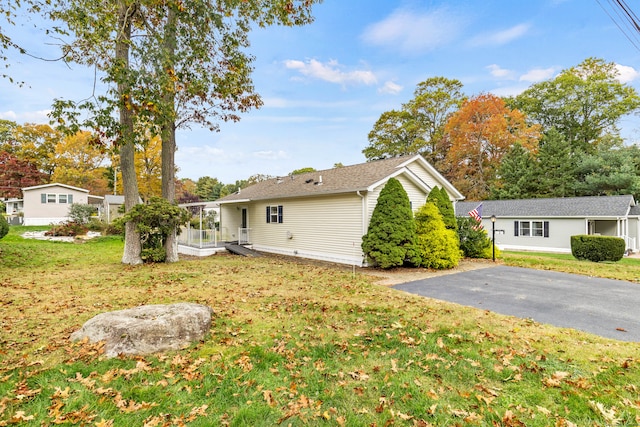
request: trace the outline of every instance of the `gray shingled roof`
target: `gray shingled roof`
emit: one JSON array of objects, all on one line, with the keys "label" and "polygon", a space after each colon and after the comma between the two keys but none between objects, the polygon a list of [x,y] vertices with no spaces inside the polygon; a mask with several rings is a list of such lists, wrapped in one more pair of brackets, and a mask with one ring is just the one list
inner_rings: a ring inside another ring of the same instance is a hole
[{"label": "gray shingled roof", "polygon": [[547,198],[516,200],[489,200],[481,202],[458,202],[455,206],[456,216],[465,216],[482,202],[482,215],[484,219],[494,215],[501,217],[622,217],[627,215],[630,207],[634,207],[634,211],[640,213],[635,207],[635,202],[632,195],[612,196],[569,197],[565,198]]},{"label": "gray shingled roof", "polygon": [[216,201],[221,203],[245,200],[258,200],[334,194],[367,190],[367,188],[391,175],[398,170],[398,167],[416,156],[404,156],[395,158],[375,161],[355,165],[339,167],[331,169],[269,179],[255,184],[243,189],[238,193],[229,195]]}]

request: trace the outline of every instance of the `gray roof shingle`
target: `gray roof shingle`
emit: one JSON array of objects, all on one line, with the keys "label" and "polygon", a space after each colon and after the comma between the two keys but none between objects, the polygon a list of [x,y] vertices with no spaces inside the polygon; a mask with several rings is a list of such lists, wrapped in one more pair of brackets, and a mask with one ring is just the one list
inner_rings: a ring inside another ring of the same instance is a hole
[{"label": "gray roof shingle", "polygon": [[417,156],[403,156],[394,158],[335,168],[331,169],[269,179],[244,188],[240,192],[229,195],[216,201],[221,203],[247,200],[259,200],[324,195],[360,191],[364,191],[372,185],[395,173],[401,165]]},{"label": "gray roof shingle", "polygon": [[501,217],[625,217],[629,212],[630,207],[635,207],[635,202],[632,195],[618,195],[616,196],[599,196],[556,198],[546,198],[515,200],[488,200],[481,202],[458,202],[455,206],[456,216],[465,216],[482,202],[482,215],[484,219],[494,215]]}]

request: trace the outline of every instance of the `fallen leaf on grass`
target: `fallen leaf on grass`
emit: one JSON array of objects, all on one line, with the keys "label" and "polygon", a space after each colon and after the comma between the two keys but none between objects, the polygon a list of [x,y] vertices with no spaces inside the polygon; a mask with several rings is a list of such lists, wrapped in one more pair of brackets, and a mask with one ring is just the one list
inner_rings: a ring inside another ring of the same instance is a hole
[{"label": "fallen leaf on grass", "polygon": [[23,411],[17,411],[11,418],[8,423],[16,424],[20,422],[33,420],[35,418],[34,415],[28,415]]},{"label": "fallen leaf on grass", "polygon": [[616,416],[616,408],[614,407],[607,409],[602,403],[593,401],[589,401],[589,404],[594,411],[602,416],[606,420],[608,424],[613,425],[618,425],[621,419]]},{"label": "fallen leaf on grass", "polygon": [[276,402],[274,398],[271,390],[264,390],[263,393],[263,397],[265,401],[268,405],[272,407],[276,405]]},{"label": "fallen leaf on grass", "polygon": [[547,377],[542,380],[543,384],[548,387],[560,387],[561,384],[564,379],[570,376],[569,372],[556,371],[551,377]]}]

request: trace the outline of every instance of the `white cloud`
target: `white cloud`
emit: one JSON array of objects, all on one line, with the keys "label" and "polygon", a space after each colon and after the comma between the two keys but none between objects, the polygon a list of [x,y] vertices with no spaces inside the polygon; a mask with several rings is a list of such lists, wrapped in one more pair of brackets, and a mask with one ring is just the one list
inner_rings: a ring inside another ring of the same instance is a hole
[{"label": "white cloud", "polygon": [[520,81],[533,82],[533,83],[538,82],[549,79],[553,77],[556,71],[556,67],[551,67],[547,68],[535,68],[522,75],[519,79]]},{"label": "white cloud", "polygon": [[341,65],[335,60],[331,60],[327,63],[323,63],[314,59],[305,62],[297,60],[288,60],[284,61],[286,68],[299,71],[302,75],[333,83],[344,85],[349,84],[360,84],[371,85],[377,83],[377,77],[370,71],[363,70],[347,71],[343,71]]},{"label": "white cloud", "polygon": [[48,110],[30,111],[19,113],[9,110],[10,111],[0,112],[0,119],[14,121],[18,123],[48,123],[50,119],[49,119],[48,115],[52,110]]},{"label": "white cloud", "polygon": [[496,64],[492,64],[488,66],[485,68],[489,69],[492,76],[497,78],[504,79],[512,79],[513,77],[514,72],[511,70],[506,69],[502,68]]},{"label": "white cloud", "polygon": [[378,89],[379,94],[380,93],[389,94],[395,95],[402,91],[403,87],[403,86],[399,85],[392,81],[386,81],[383,86]]},{"label": "white cloud", "polygon": [[263,98],[265,108],[279,108],[283,109],[288,108],[325,108],[329,109],[342,108],[351,108],[357,105],[356,101],[352,100],[334,101],[303,100],[295,99],[290,99],[274,97],[270,97],[266,98]]},{"label": "white cloud", "polygon": [[627,83],[635,80],[640,77],[640,73],[632,67],[619,64],[615,65],[617,72],[618,70],[618,75],[617,79],[622,83]]},{"label": "white cloud", "polygon": [[471,41],[471,46],[499,45],[503,45],[523,36],[530,30],[530,24],[519,24],[508,29],[491,33],[487,33],[474,37]]},{"label": "white cloud", "polygon": [[513,86],[507,86],[496,88],[489,90],[489,93],[496,95],[501,97],[514,96],[518,95],[526,90],[528,86],[520,85]]},{"label": "white cloud", "polygon": [[464,23],[459,17],[452,14],[443,8],[424,13],[407,9],[398,9],[385,19],[367,27],[362,35],[362,39],[367,43],[378,46],[383,46],[398,49],[405,53],[422,53],[445,45],[456,38]]},{"label": "white cloud", "polygon": [[13,111],[7,111],[5,112],[0,112],[0,119],[8,120],[12,121],[16,121],[17,117],[17,114]]},{"label": "white cloud", "polygon": [[269,150],[264,151],[256,151],[252,153],[253,157],[261,159],[273,160],[286,159],[291,158],[285,151],[281,150],[277,151]]}]

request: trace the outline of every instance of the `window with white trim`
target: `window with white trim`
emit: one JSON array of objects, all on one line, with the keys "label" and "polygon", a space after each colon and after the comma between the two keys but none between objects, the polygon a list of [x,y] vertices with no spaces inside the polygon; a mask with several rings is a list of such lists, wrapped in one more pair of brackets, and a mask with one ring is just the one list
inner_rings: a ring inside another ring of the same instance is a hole
[{"label": "window with white trim", "polygon": [[535,220],[531,221],[514,221],[514,236],[531,237],[540,237],[549,238],[549,221],[538,221]]},{"label": "window with white trim", "polygon": [[57,203],[62,204],[73,204],[73,194],[65,194],[45,193],[41,193],[41,204],[53,204]]},{"label": "window with white trim", "polygon": [[275,205],[271,206],[266,206],[266,223],[283,223],[283,205]]}]

